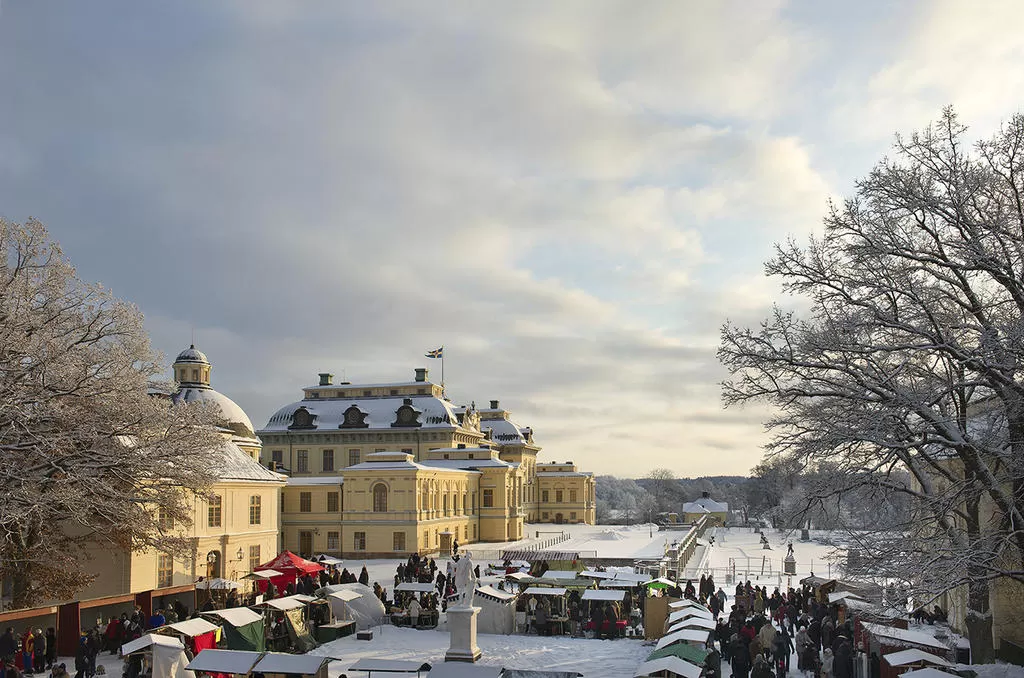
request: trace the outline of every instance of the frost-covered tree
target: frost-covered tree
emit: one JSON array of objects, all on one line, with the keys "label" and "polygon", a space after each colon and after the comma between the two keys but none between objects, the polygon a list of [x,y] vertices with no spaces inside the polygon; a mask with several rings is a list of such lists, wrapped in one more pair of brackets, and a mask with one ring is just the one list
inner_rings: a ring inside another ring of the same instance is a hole
[{"label": "frost-covered tree", "polygon": [[992,659],[990,585],[996,580],[1024,581],[1024,166],[1024,116],[1015,116],[990,140],[966,148],[965,129],[949,109],[934,126],[905,140],[898,137],[893,154],[856,185],[856,194],[826,216],[824,237],[802,246],[793,242],[779,245],[765,270],[781,278],[786,290],[810,302],[805,318],[777,308],[757,329],[725,325],[718,357],[733,375],[723,386],[727,406],[758,399],[773,404],[778,414],[768,423],[774,434],[767,455],[791,458],[810,470],[830,464],[830,484],[818,488],[819,497],[874,486],[882,493],[900,493],[914,500],[906,521],[872,539],[863,533],[863,547],[876,566],[932,595],[957,586],[967,586],[969,608],[965,620],[976,660]]},{"label": "frost-covered tree", "polygon": [[99,549],[151,549],[178,554],[189,553],[190,544],[177,529],[191,521],[194,496],[211,483],[207,451],[218,445],[218,435],[208,426],[209,412],[190,407],[170,407],[167,399],[152,395],[153,381],[163,370],[159,357],[151,350],[140,312],[97,285],[83,283],[44,227],[33,219],[21,225],[0,219],[0,454],[0,576],[13,582],[13,607],[26,607],[45,599],[71,598],[93,579],[86,553]]}]

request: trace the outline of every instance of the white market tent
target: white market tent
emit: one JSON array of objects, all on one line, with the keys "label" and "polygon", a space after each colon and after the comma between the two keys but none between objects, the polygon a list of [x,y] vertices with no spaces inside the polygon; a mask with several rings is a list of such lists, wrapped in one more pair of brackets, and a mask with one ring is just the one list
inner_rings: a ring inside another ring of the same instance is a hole
[{"label": "white market tent", "polygon": [[914,648],[904,650],[884,655],[883,657],[890,666],[901,666],[920,663],[926,663],[951,668],[955,665],[942,657]]},{"label": "white market tent", "polygon": [[395,589],[395,591],[402,592],[408,592],[429,593],[435,591],[435,584],[431,582],[401,582]]},{"label": "white market tent", "polygon": [[532,579],[529,574],[521,572],[514,572],[509,574],[505,575],[505,579],[510,579],[518,582],[524,579]]},{"label": "white market tent", "polygon": [[[349,619],[356,622],[357,628],[361,630],[377,625],[387,615],[384,606],[370,587],[357,583],[331,585],[317,590],[316,595],[329,599],[334,616],[339,619]],[[349,592],[347,600],[339,597],[332,597],[331,594],[343,591]],[[359,595],[351,598],[351,592]]]},{"label": "white market tent", "polygon": [[913,670],[902,674],[900,678],[906,677],[913,678],[948,678],[957,676],[958,675],[930,667],[926,667],[919,669]]},{"label": "white market tent", "polygon": [[598,587],[603,588],[630,589],[635,588],[641,585],[641,583],[630,580],[614,579],[606,579],[598,581]]},{"label": "white market tent", "polygon": [[631,581],[639,585],[649,580],[651,578],[646,574],[631,572],[616,572],[614,578],[623,581]]},{"label": "white market tent", "polygon": [[615,574],[613,573],[591,570],[583,570],[577,575],[580,577],[592,578],[597,579],[611,579],[615,577]]},{"label": "white market tent", "polygon": [[554,588],[530,587],[524,593],[527,595],[556,596],[560,597],[565,595],[567,592],[567,588],[552,587]]},{"label": "white market tent", "polygon": [[241,588],[241,584],[237,582],[221,578],[214,578],[197,581],[194,585],[196,589],[205,590],[222,590],[237,589]]},{"label": "white market tent", "polygon": [[342,559],[324,554],[319,554],[321,555],[316,556],[315,561],[325,565],[339,565],[345,563]]},{"label": "white market tent", "polygon": [[498,590],[490,586],[476,587],[476,593],[473,605],[481,609],[478,618],[478,632],[483,633],[509,635],[515,631],[515,601],[518,595]]},{"label": "white market tent", "polygon": [[357,592],[349,590],[342,590],[340,591],[336,591],[328,594],[328,598],[339,600],[343,602],[348,602],[359,599],[363,595]]},{"label": "white market tent", "polygon": [[714,619],[710,612],[706,612],[693,608],[689,608],[687,609],[674,611],[668,615],[668,623],[671,624],[681,620],[694,618],[705,619]]},{"label": "white market tent", "polygon": [[863,597],[849,591],[837,591],[828,594],[828,603],[835,603],[847,599],[864,601]]},{"label": "white market tent", "polygon": [[170,629],[186,637],[193,637],[202,635],[206,633],[217,631],[219,627],[202,618],[195,618],[163,626],[160,630]]},{"label": "white market tent", "polygon": [[616,590],[608,590],[586,589],[583,594],[581,600],[612,601],[623,601],[626,591]]},{"label": "white market tent", "polygon": [[712,630],[716,629],[717,625],[713,620],[706,619],[699,617],[686,618],[669,624],[670,631],[680,630],[688,628],[697,629]]},{"label": "white market tent", "polygon": [[706,607],[695,601],[690,599],[683,599],[669,603],[669,608],[675,610],[686,608],[695,608],[708,611]]},{"label": "white market tent", "polygon": [[661,675],[661,672],[666,672],[671,676],[677,676],[681,678],[699,678],[702,672],[702,668],[675,656],[668,656],[645,662],[639,666],[633,677]]},{"label": "white market tent", "polygon": [[577,578],[577,573],[573,570],[548,570],[541,576],[545,579],[563,579],[572,580]]},{"label": "white market tent", "polygon": [[668,587],[673,587],[678,586],[677,582],[674,582],[666,578],[659,577],[658,578],[643,582],[643,586],[649,586],[653,585],[658,584]]},{"label": "white market tent", "polygon": [[294,596],[291,596],[283,598],[270,600],[262,603],[265,607],[270,607],[277,610],[284,611],[301,608],[307,604],[303,601],[298,599]]},{"label": "white market tent", "polygon": [[419,676],[422,672],[429,672],[432,666],[428,663],[413,661],[370,658],[362,658],[348,668],[349,671],[357,671],[366,672],[371,676],[376,672],[385,673],[415,674]]},{"label": "white market tent", "polygon": [[251,672],[263,653],[247,651],[211,649],[205,649],[198,653],[194,659],[188,664],[187,668],[194,671],[201,671],[213,673],[221,673],[245,675]]},{"label": "white market tent", "polygon": [[184,646],[180,640],[173,637],[154,634],[149,633],[121,646],[121,654],[125,656],[155,646],[160,646],[184,650]]},{"label": "white market tent", "polygon": [[664,647],[681,642],[688,642],[702,648],[706,643],[709,637],[709,631],[692,629],[682,629],[671,633],[661,638],[656,645],[656,649],[661,649]]},{"label": "white market tent", "polygon": [[221,610],[214,610],[206,612],[200,614],[215,616],[220,618],[233,626],[238,627],[244,626],[248,624],[258,622],[263,620],[263,616],[247,607],[238,607]]}]

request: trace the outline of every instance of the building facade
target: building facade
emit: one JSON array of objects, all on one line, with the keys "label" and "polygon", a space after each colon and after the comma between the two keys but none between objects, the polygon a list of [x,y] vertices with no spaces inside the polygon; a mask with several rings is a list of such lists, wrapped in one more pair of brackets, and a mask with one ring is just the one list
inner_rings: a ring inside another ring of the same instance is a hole
[{"label": "building facade", "polygon": [[594,476],[578,471],[573,464],[539,465],[532,430],[516,425],[495,400],[488,409],[478,410],[474,405],[457,407],[444,398],[441,386],[428,380],[428,370],[419,368],[413,381],[362,385],[334,382],[331,373],[321,373],[318,385],[303,388],[303,398],[278,410],[258,433],[263,443],[262,462],[289,475],[282,497],[281,527],[283,547],[305,555],[324,553],[353,557],[390,557],[449,549],[452,543],[501,542],[522,539],[525,522],[594,522]]}]

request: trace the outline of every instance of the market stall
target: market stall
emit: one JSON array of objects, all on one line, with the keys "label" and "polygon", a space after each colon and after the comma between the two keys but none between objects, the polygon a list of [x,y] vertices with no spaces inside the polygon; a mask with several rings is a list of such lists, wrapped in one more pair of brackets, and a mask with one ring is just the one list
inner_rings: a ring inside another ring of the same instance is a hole
[{"label": "market stall", "polygon": [[164,635],[172,635],[179,638],[182,643],[186,644],[193,656],[206,649],[216,647],[218,626],[200,617],[169,624],[154,630],[154,632]]},{"label": "market stall", "polygon": [[256,663],[264,653],[247,651],[207,649],[192,659],[187,668],[194,671],[215,675],[250,675]]},{"label": "market stall", "polygon": [[[357,629],[362,630],[380,624],[382,620],[386,619],[386,611],[383,604],[370,587],[357,583],[331,585],[318,589],[315,593],[317,597],[331,600],[332,610],[336,618],[355,621]],[[344,601],[338,597],[330,598],[330,593],[336,593],[342,591],[349,591],[359,595]]]},{"label": "market stall", "polygon": [[140,676],[146,673],[163,678],[195,678],[194,674],[185,666],[188,662],[185,652],[185,647],[179,639],[171,636],[161,635],[150,633],[121,646],[121,654],[127,661],[126,676]]},{"label": "market stall", "polygon": [[228,649],[234,650],[263,652],[266,648],[265,627],[265,617],[247,607],[238,607],[221,610],[217,610],[201,613],[205,617],[216,618],[221,624],[223,638]]},{"label": "market stall", "polygon": [[300,652],[307,652],[319,645],[312,636],[307,620],[307,610],[308,602],[312,599],[308,596],[297,595],[265,601],[259,605],[270,620],[269,647],[279,651],[294,649]]},{"label": "market stall", "polygon": [[[299,577],[308,574],[316,574],[323,570],[324,566],[318,563],[304,559],[286,550],[279,554],[273,559],[254,569],[254,574],[263,571],[273,570],[279,574],[269,579],[278,590],[282,590],[289,584],[294,584]],[[260,581],[256,581],[262,592],[267,586]]]},{"label": "market stall", "polygon": [[401,674],[410,675],[414,674],[418,677],[425,675],[432,670],[431,664],[417,661],[370,658],[362,658],[352,665],[348,667],[348,671],[366,672],[368,678],[372,678],[376,674]]},{"label": "market stall", "polygon": [[685,642],[700,647],[706,646],[711,635],[709,631],[698,629],[682,629],[666,635],[659,640],[655,649],[661,649],[670,645]]},{"label": "market stall", "polygon": [[622,608],[626,595],[626,591],[609,589],[603,590],[590,589],[583,592],[581,603],[583,604],[584,630],[593,632],[597,637],[624,637],[628,621],[622,616]]},{"label": "market stall", "polygon": [[646,661],[638,667],[634,674],[634,678],[650,676],[667,676],[677,678],[700,678],[703,669],[679,658],[670,656]]},{"label": "market stall", "polygon": [[421,610],[416,620],[416,628],[436,628],[439,621],[439,611],[435,609],[428,609],[423,603],[423,596],[432,594],[436,592],[436,586],[430,582],[402,582],[395,589],[395,600],[401,609],[397,612],[393,612],[390,616],[391,623],[396,626],[411,626],[413,622],[408,610],[410,601],[414,598],[420,600]]},{"label": "market stall", "polygon": [[480,608],[477,621],[479,633],[507,635],[512,634],[515,628],[515,605],[518,595],[496,589],[490,586],[480,586],[475,589],[474,605]]},{"label": "market stall", "polygon": [[[568,618],[566,611],[566,597],[567,589],[555,587],[530,587],[520,595],[527,605],[527,621],[530,627],[546,635],[556,633],[560,635],[564,634]],[[529,611],[529,601],[531,597],[537,600],[537,608],[534,612]],[[538,614],[536,610],[540,610],[543,606],[544,610],[539,623],[537,618]]]}]

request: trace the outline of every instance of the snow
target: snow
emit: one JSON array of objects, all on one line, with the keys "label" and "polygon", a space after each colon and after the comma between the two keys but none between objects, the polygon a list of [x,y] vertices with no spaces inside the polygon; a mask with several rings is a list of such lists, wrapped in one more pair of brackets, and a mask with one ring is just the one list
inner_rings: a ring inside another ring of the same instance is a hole
[{"label": "snow", "polygon": [[335,475],[333,476],[295,477],[288,477],[287,481],[287,485],[292,486],[340,485],[344,484],[342,475]]},{"label": "snow", "polygon": [[923,662],[931,663],[939,666],[952,667],[953,665],[944,658],[914,648],[886,654],[882,657],[892,666],[900,666],[908,664]]},{"label": "snow", "polygon": [[450,429],[457,425],[457,417],[450,403],[434,396],[414,395],[379,397],[347,397],[327,400],[321,399],[306,399],[294,402],[280,409],[273,415],[260,433],[285,432],[289,430],[294,412],[302,406],[313,416],[313,430],[335,430],[342,428],[345,410],[354,405],[367,416],[362,421],[368,428],[350,429],[359,431],[374,430],[393,430],[391,426],[396,420],[396,412],[408,397],[413,399],[414,407],[422,412],[417,419],[421,425],[417,429],[443,428]]},{"label": "snow", "polygon": [[[589,678],[619,678],[631,676],[652,650],[651,646],[632,639],[600,640],[554,636],[550,637],[479,634],[476,641],[482,652],[481,664],[528,670],[577,671]],[[331,662],[328,667],[329,678],[336,678],[359,659],[373,658],[441,663],[451,641],[446,630],[422,630],[386,626],[377,629],[373,641],[359,641],[350,636],[326,644],[312,651],[315,655],[343,657],[352,662]]]},{"label": "snow", "polygon": [[913,630],[906,630],[869,622],[862,622],[862,627],[875,636],[900,643],[918,645],[935,648],[944,651],[948,650],[948,646],[929,634]]}]

